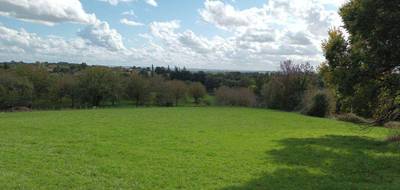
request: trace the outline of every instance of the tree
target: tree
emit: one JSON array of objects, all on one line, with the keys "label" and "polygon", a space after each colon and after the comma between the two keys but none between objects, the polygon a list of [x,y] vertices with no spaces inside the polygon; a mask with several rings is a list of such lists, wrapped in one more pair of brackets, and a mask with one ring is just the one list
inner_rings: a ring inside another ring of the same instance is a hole
[{"label": "tree", "polygon": [[263,86],[261,93],[264,104],[269,108],[274,109],[281,109],[283,104],[284,98],[283,92],[284,90],[284,86],[278,78],[274,77],[271,80]]},{"label": "tree", "polygon": [[400,47],[400,2],[396,0],[351,0],[340,9],[340,14],[344,22],[344,27],[349,34],[349,40],[345,39],[343,34],[338,29],[334,29],[329,32],[329,39],[323,43],[324,54],[327,61],[324,70],[325,80],[334,87],[342,110],[347,111],[353,111],[364,116],[374,116],[378,124],[380,124],[388,120],[389,116],[399,108],[399,104],[395,100],[400,94],[400,66],[399,62],[400,58],[400,52],[398,51]]},{"label": "tree", "polygon": [[150,96],[150,86],[149,81],[139,75],[135,73],[130,75],[128,80],[127,83],[127,87],[126,92],[129,98],[135,100],[136,106],[143,105],[149,100]]},{"label": "tree", "polygon": [[280,109],[288,111],[293,111],[298,109],[301,103],[306,90],[316,85],[316,76],[313,69],[309,63],[301,64],[294,64],[292,61],[288,60],[281,63],[281,70],[277,73],[272,76],[269,82],[265,84],[262,90],[261,94],[265,104],[269,107],[275,109]]},{"label": "tree", "polygon": [[187,85],[182,81],[177,80],[167,81],[167,87],[170,89],[175,102],[175,106],[178,106],[179,101],[185,98],[186,98],[187,94]]},{"label": "tree", "polygon": [[175,99],[172,91],[170,87],[167,82],[162,79],[162,77],[153,77],[151,80],[151,87],[155,103],[160,106],[173,106]]},{"label": "tree", "polygon": [[70,107],[74,109],[76,101],[79,97],[78,96],[78,82],[76,77],[72,75],[66,74],[61,76],[60,76],[55,79],[52,86],[51,92],[57,103],[61,104],[62,107],[63,102],[61,101],[65,98],[69,98],[71,103]]},{"label": "tree", "polygon": [[204,97],[207,93],[205,88],[204,85],[199,82],[195,82],[195,83],[190,84],[189,88],[189,92],[190,94],[194,99],[195,104],[199,104],[201,99],[204,98]]},{"label": "tree", "polygon": [[113,72],[109,74],[107,79],[108,81],[108,100],[109,98],[113,106],[121,99],[124,94],[124,89],[122,77],[120,73],[116,71],[111,71]]},{"label": "tree", "polygon": [[106,100],[110,93],[110,83],[109,79],[112,72],[109,68],[99,67],[91,67],[82,71],[79,77],[79,89],[82,101],[96,107],[100,105],[102,101]]},{"label": "tree", "polygon": [[49,73],[45,67],[41,64],[37,63],[38,64],[24,64],[18,65],[17,69],[16,67],[16,72],[19,76],[27,78],[32,84],[33,86],[33,99],[32,99],[34,108],[35,107],[48,107],[48,106],[50,102],[48,97],[50,97],[50,89],[52,81],[52,80]]},{"label": "tree", "polygon": [[20,77],[19,76],[12,73],[1,73],[0,71],[0,109],[10,109],[12,108],[21,106],[26,107],[31,107],[32,105],[33,93],[33,85],[26,78]]}]

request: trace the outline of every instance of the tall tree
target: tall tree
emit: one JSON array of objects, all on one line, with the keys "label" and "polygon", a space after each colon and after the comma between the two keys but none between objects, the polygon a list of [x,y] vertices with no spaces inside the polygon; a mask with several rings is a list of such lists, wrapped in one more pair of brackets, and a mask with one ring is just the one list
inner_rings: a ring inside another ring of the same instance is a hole
[{"label": "tall tree", "polygon": [[323,70],[325,73],[325,78],[330,84],[334,86],[339,97],[343,101],[338,103],[345,109],[350,107],[350,110],[365,116],[375,116],[377,123],[382,123],[393,118],[392,114],[400,107],[396,99],[400,94],[400,79],[399,75],[400,69],[400,1],[396,0],[351,0],[340,9],[340,14],[344,22],[344,27],[349,34],[347,41],[338,29],[331,30],[329,34],[329,38],[323,45],[324,52],[327,62]]},{"label": "tall tree", "polygon": [[0,72],[0,109],[9,109],[20,106],[29,107],[31,107],[32,103],[33,95],[33,85],[24,77],[19,77],[19,76],[12,73],[4,73]]},{"label": "tall tree", "polygon": [[129,98],[133,99],[135,102],[136,106],[143,105],[146,103],[149,98],[150,94],[150,85],[148,80],[139,75],[135,73],[130,75],[128,80],[127,83],[127,87],[126,91]]},{"label": "tall tree", "polygon": [[192,97],[193,97],[195,104],[199,104],[201,99],[207,94],[206,89],[200,82],[197,82],[190,84],[189,88],[189,92]]},{"label": "tall tree", "polygon": [[93,106],[98,106],[105,100],[109,97],[110,91],[110,82],[109,80],[112,73],[111,69],[102,67],[91,67],[82,71],[80,75],[79,82],[79,87],[81,98],[81,100]]},{"label": "tall tree", "polygon": [[182,81],[176,80],[171,80],[173,81],[168,81],[167,85],[169,89],[170,89],[175,102],[175,106],[178,106],[179,101],[185,98],[187,94],[187,88],[186,84]]}]

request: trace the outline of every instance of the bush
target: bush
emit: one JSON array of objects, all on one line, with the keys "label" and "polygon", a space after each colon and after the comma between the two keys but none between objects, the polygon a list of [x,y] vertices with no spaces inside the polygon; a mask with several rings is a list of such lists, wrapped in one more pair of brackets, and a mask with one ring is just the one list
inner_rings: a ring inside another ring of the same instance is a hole
[{"label": "bush", "polygon": [[330,115],[334,113],[335,107],[335,100],[330,92],[326,90],[320,91],[322,90],[318,90],[312,89],[313,90],[309,90],[304,94],[300,109],[299,107],[298,109],[301,110],[302,114],[319,117],[325,117]]},{"label": "bush", "polygon": [[264,103],[268,108],[285,110],[286,111],[293,111],[298,110],[299,106],[301,105],[304,94],[310,86],[314,86],[317,82],[317,78],[310,64],[295,64],[291,60],[285,61],[281,64],[281,70],[273,75],[271,79],[263,86],[261,93]]},{"label": "bush", "polygon": [[324,116],[328,115],[329,109],[329,103],[327,95],[321,92],[320,92],[313,96],[312,101],[310,105],[306,106],[305,110],[303,110],[303,113],[307,115],[318,117],[326,117]]},{"label": "bush", "polygon": [[385,124],[385,127],[389,129],[389,134],[387,138],[387,141],[392,142],[400,142],[400,122],[389,122]]},{"label": "bush", "polygon": [[366,125],[371,124],[371,121],[368,120],[353,113],[348,113],[344,114],[341,114],[336,116],[336,120],[337,119],[341,121],[349,122],[358,124],[362,124]]},{"label": "bush", "polygon": [[216,92],[216,98],[217,102],[219,105],[238,106],[250,107],[255,105],[256,103],[256,97],[254,93],[250,90],[246,88],[238,88],[220,87]]},{"label": "bush", "polygon": [[282,83],[275,77],[276,78],[273,78],[267,83],[262,87],[261,93],[263,101],[266,107],[273,109],[280,109],[284,106],[282,106],[282,103],[284,100],[283,96],[284,98],[283,91],[284,87]]}]

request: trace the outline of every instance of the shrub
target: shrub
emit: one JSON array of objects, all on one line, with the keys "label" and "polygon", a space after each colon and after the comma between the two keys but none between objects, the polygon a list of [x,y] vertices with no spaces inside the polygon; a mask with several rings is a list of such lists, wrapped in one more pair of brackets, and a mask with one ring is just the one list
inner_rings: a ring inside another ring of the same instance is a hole
[{"label": "shrub", "polygon": [[400,142],[400,122],[389,122],[385,124],[385,127],[389,129],[389,134],[387,138],[387,141],[392,142]]},{"label": "shrub", "polygon": [[266,107],[273,109],[278,109],[282,108],[283,96],[283,91],[284,87],[282,83],[276,78],[272,78],[269,82],[264,85],[261,91],[262,98],[264,103]]},{"label": "shrub", "polygon": [[332,94],[325,90],[324,91],[316,90],[309,90],[304,94],[302,102],[301,107],[300,109],[302,114],[319,117],[324,117],[329,115],[333,113],[335,108],[335,101]]},{"label": "shrub", "polygon": [[206,99],[205,97],[203,101],[204,105],[209,106],[213,105],[213,100],[210,96],[206,96]]},{"label": "shrub", "polygon": [[317,77],[313,71],[313,69],[310,64],[295,64],[289,60],[285,61],[281,64],[281,70],[278,72],[272,75],[271,79],[264,85],[261,91],[263,102],[268,108],[285,110],[286,111],[293,111],[297,110],[301,105],[303,96],[307,90],[310,86],[316,86],[317,82]]},{"label": "shrub", "polygon": [[239,106],[250,107],[255,105],[256,103],[256,97],[254,93],[250,90],[246,88],[238,88],[220,87],[216,92],[216,99],[218,104],[222,105],[235,106]]},{"label": "shrub", "polygon": [[307,115],[319,117],[324,117],[328,114],[329,110],[329,103],[327,95],[321,92],[320,92],[313,96],[311,104],[307,106],[303,113],[304,113]]},{"label": "shrub", "polygon": [[353,113],[348,113],[344,114],[336,115],[336,119],[340,120],[341,121],[349,122],[359,124],[364,124],[366,125],[371,124],[371,121],[368,120]]}]

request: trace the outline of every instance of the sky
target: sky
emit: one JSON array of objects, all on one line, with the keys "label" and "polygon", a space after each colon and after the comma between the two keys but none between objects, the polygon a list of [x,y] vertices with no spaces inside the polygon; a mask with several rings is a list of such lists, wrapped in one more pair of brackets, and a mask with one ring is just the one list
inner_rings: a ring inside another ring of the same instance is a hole
[{"label": "sky", "polygon": [[200,69],[249,70],[277,70],[282,61],[290,59],[297,63],[310,62],[315,67],[324,61],[320,43],[327,38],[327,33],[330,28],[343,26],[337,11],[346,0],[0,0],[0,61],[18,61],[33,62],[37,61],[86,63],[94,65],[125,66],[175,66]]}]

